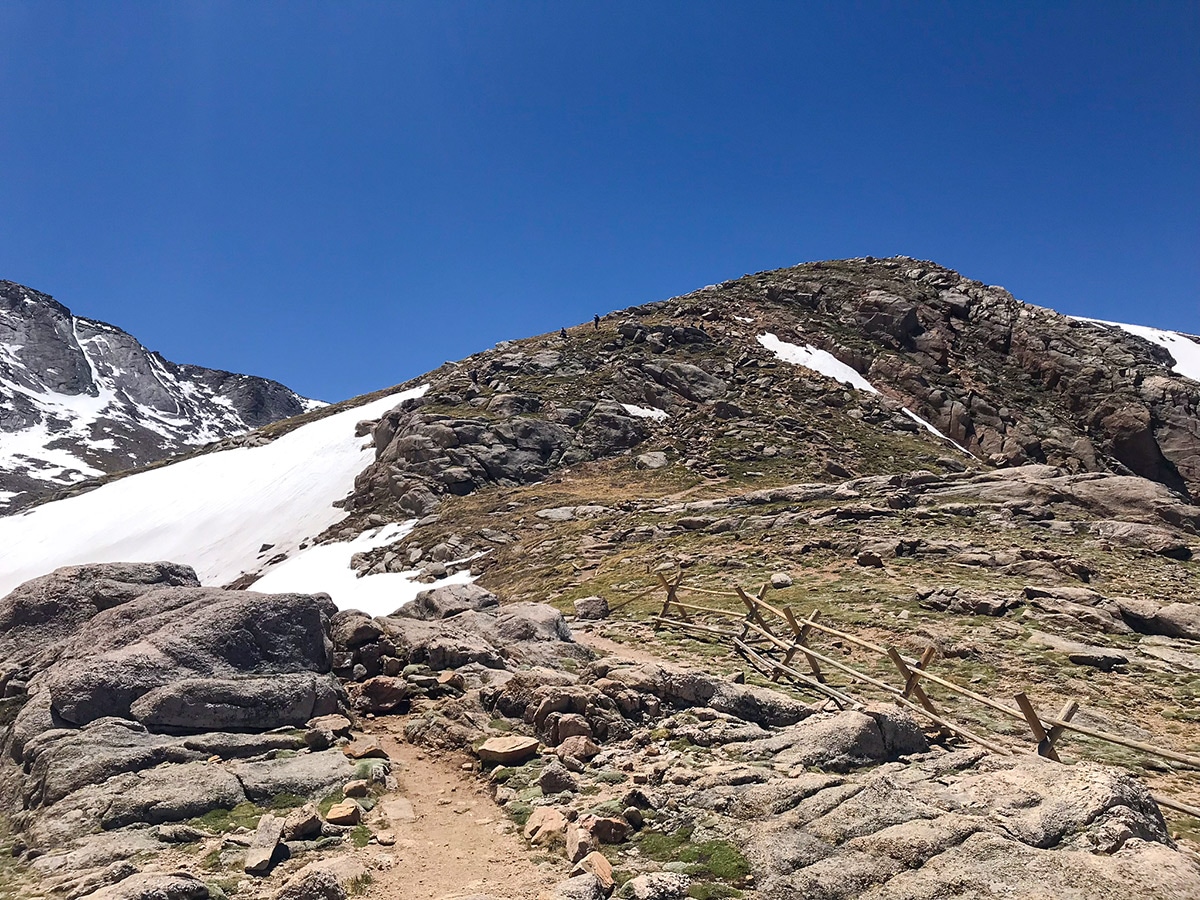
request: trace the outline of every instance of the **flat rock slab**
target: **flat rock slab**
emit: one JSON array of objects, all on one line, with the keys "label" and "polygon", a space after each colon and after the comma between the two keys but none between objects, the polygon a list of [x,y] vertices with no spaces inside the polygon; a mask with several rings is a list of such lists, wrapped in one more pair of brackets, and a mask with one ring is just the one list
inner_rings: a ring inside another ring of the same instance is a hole
[{"label": "flat rock slab", "polygon": [[504,736],[487,739],[477,750],[477,754],[481,761],[506,765],[513,765],[521,763],[535,755],[540,742],[536,738],[521,736]]},{"label": "flat rock slab", "polygon": [[387,759],[389,755],[377,742],[359,738],[343,747],[342,751],[345,756],[351,759],[368,759],[372,758]]},{"label": "flat rock slab", "polygon": [[353,799],[348,799],[332,806],[326,815],[326,820],[335,825],[357,825],[361,821],[362,809]]},{"label": "flat rock slab", "polygon": [[269,871],[277,845],[281,840],[285,819],[266,813],[259,821],[254,839],[245,856],[244,871],[249,874],[261,874]]}]

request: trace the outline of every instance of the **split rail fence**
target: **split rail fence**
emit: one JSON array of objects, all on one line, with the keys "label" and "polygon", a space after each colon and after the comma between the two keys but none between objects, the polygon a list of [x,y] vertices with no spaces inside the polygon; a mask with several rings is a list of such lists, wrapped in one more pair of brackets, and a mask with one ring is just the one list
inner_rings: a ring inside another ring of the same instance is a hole
[{"label": "split rail fence", "polygon": [[[1179,766],[1200,770],[1200,758],[1072,722],[1080,707],[1077,701],[1069,699],[1053,717],[1038,713],[1025,692],[1015,693],[1012,706],[981,694],[929,670],[937,653],[934,647],[927,647],[918,659],[903,655],[895,646],[885,646],[822,623],[818,608],[805,617],[797,614],[787,605],[776,606],[766,600],[769,584],[751,595],[738,585],[731,592],[684,585],[682,571],[673,580],[657,575],[665,597],[660,613],[652,617],[656,628],[669,627],[728,644],[753,668],[774,682],[783,680],[802,691],[824,697],[841,709],[862,707],[866,702],[849,692],[857,688],[831,683],[831,673],[865,691],[881,693],[902,707],[932,722],[943,737],[967,740],[1001,756],[1030,751],[1061,763],[1056,745],[1067,731],[1143,753],[1164,758]],[[1012,748],[975,732],[950,718],[929,694],[930,684],[1024,724],[1029,730],[1035,748]],[[813,646],[818,635],[853,645],[886,660],[885,667],[896,671],[896,684],[866,672]],[[728,609],[680,599],[680,593],[738,600],[744,609]],[[1160,806],[1200,818],[1200,808],[1157,794],[1153,797]]]}]

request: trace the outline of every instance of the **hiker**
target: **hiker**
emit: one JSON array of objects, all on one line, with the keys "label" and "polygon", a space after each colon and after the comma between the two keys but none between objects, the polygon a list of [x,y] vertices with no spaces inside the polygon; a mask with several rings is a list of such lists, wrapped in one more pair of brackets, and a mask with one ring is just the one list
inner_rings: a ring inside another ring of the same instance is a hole
[{"label": "hiker", "polygon": [[593,318],[594,330],[598,330],[600,323],[600,316],[596,313]]},{"label": "hiker", "polygon": [[560,337],[564,340],[568,338],[568,334],[565,328],[560,328]]}]

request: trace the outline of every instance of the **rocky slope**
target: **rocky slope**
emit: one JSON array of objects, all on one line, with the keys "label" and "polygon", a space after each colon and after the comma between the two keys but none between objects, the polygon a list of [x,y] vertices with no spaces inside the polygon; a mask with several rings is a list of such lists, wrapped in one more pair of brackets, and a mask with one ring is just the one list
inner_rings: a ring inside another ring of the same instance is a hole
[{"label": "rocky slope", "polygon": [[0,281],[0,511],[13,511],[91,476],[134,468],[178,454],[185,449],[241,433],[319,406],[271,380],[170,362],[141,346],[133,336],[108,324],[77,316],[50,296],[12,282]]},{"label": "rocky slope", "polygon": [[[903,259],[814,263],[738,279],[674,299],[607,315],[598,327],[581,326],[565,336],[515,341],[430,374],[428,394],[387,415],[375,429],[377,464],[360,476],[357,506],[393,503],[406,512],[422,514],[438,495],[467,493],[481,485],[529,483],[573,464],[652,445],[696,474],[788,478],[837,470],[871,474],[938,462],[937,456],[1000,467],[1042,462],[1072,471],[1134,474],[1163,484],[1187,497],[1200,489],[1200,383],[1175,371],[1177,362],[1163,346],[1119,327],[1078,320],[1020,302],[1002,288],[984,285],[932,264]],[[926,428],[945,437],[918,453],[898,439]]]}]

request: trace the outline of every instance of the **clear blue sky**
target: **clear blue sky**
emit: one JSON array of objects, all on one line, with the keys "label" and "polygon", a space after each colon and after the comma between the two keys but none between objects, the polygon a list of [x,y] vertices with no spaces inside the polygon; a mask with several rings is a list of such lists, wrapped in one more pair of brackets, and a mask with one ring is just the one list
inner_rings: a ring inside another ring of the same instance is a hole
[{"label": "clear blue sky", "polygon": [[525,2],[519,3],[5,2],[0,9],[0,275],[52,293],[78,313],[115,322],[170,358],[274,377],[311,396],[334,400],[390,384],[508,338],[556,329],[611,309],[671,296],[729,277],[814,259],[901,253],[934,260],[1066,312],[1200,332],[1200,3],[1077,3]]}]

